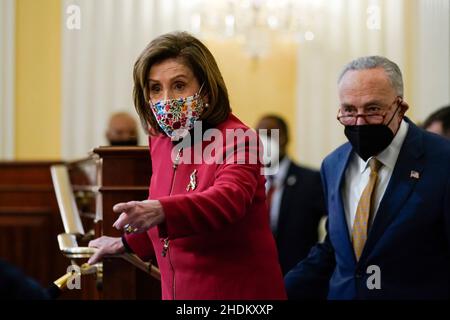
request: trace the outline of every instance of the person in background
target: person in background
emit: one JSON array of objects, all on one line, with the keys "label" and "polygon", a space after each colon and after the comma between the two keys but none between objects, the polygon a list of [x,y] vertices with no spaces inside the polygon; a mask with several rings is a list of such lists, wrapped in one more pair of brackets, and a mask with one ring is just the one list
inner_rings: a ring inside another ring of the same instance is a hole
[{"label": "person in background", "polygon": [[284,278],[289,299],[314,298],[345,299],[450,299],[450,141],[419,128],[404,115],[409,107],[405,100],[402,75],[398,65],[384,57],[370,56],[356,59],[346,66],[339,77],[338,86],[340,104],[337,111],[337,120],[342,126],[348,142],[333,151],[322,163],[321,172],[328,214],[327,236],[324,242],[316,245],[305,259],[292,269]]},{"label": "person in background", "polygon": [[450,105],[441,108],[430,114],[428,118],[424,121],[423,128],[428,131],[432,132],[447,138],[450,139]]},{"label": "person in background", "polygon": [[269,137],[272,130],[279,130],[279,151],[271,150],[273,155],[278,158],[279,168],[276,174],[266,176],[266,182],[267,202],[269,209],[271,229],[277,244],[279,259],[283,274],[285,274],[300,261],[305,258],[310,250],[318,242],[318,228],[320,219],[326,215],[322,186],[319,172],[298,165],[287,155],[287,147],[289,140],[289,133],[287,123],[281,117],[272,114],[264,116],[260,119],[256,127],[257,130],[266,129]]},{"label": "person in background", "polygon": [[[257,142],[257,135],[231,113],[227,88],[213,55],[202,42],[185,32],[176,32],[159,36],[146,47],[135,63],[134,72],[134,93],[135,107],[149,135],[152,170],[148,200],[116,204],[113,209],[119,216],[113,226],[126,232],[122,238],[102,237],[90,242],[89,246],[98,248],[97,252],[88,262],[92,264],[100,260],[106,255],[128,251],[136,253],[143,260],[156,259],[161,273],[162,299],[196,299],[233,300],[286,299],[282,274],[277,258],[276,246],[270,231],[261,162],[248,163],[239,161],[259,152],[257,147],[252,147],[246,143],[248,137]],[[226,159],[216,158],[206,159],[202,157],[198,163],[188,163],[193,153],[199,148],[203,156],[214,141],[195,136],[196,125],[208,128],[225,139],[215,143],[218,155],[227,155]],[[228,132],[249,132],[250,136],[227,139]],[[194,132],[189,144],[184,142]],[[232,161],[236,155],[239,160]]]},{"label": "person in background", "polygon": [[117,112],[110,117],[108,127],[106,133],[106,137],[108,141],[111,146],[138,146],[138,128],[136,120],[129,114],[125,112]]}]

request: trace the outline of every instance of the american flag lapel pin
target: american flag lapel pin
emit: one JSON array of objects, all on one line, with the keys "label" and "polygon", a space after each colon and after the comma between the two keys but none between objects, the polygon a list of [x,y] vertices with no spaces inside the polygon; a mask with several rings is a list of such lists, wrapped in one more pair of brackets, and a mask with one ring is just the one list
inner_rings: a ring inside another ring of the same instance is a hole
[{"label": "american flag lapel pin", "polygon": [[192,191],[196,189],[197,183],[197,171],[196,169],[191,173],[190,177],[190,181],[186,188],[186,191]]},{"label": "american flag lapel pin", "polygon": [[413,169],[410,173],[410,178],[417,179],[421,178],[420,177],[420,176],[419,172],[418,172],[414,170]]}]

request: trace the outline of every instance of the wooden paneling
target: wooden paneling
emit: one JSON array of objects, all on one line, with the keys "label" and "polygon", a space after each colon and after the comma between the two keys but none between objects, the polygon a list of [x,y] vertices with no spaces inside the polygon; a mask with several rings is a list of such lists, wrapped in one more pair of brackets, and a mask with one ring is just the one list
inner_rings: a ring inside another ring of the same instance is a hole
[{"label": "wooden paneling", "polygon": [[16,265],[21,267],[26,273],[46,285],[53,281],[52,275],[56,275],[55,265],[47,263],[51,260],[52,250],[54,254],[54,246],[55,240],[52,236],[52,213],[50,208],[12,208],[2,208],[0,211],[0,247],[1,257],[6,260],[12,262]]},{"label": "wooden paneling", "polygon": [[50,173],[50,166],[58,162],[0,162],[0,258],[4,259],[23,270],[25,274],[35,279],[43,286],[47,286],[66,271],[69,262],[59,252],[56,235],[63,232],[63,228],[54,193]]}]

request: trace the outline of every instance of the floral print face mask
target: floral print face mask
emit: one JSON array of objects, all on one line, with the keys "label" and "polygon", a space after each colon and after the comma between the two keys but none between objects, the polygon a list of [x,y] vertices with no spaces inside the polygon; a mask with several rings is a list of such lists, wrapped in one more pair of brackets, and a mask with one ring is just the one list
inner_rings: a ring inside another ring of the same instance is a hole
[{"label": "floral print face mask", "polygon": [[177,140],[183,137],[194,127],[194,123],[198,121],[204,109],[208,105],[203,102],[200,92],[203,86],[203,84],[197,93],[189,97],[174,99],[161,100],[153,104],[150,100],[149,103],[152,111],[160,127],[172,141]]}]

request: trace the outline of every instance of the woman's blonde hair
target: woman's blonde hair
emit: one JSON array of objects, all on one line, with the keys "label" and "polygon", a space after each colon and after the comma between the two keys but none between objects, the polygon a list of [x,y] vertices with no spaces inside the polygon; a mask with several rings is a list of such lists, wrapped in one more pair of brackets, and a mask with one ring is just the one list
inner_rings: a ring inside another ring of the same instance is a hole
[{"label": "woman's blonde hair", "polygon": [[144,50],[140,55],[135,63],[133,72],[134,84],[133,94],[135,107],[145,131],[153,135],[162,131],[158,125],[149,105],[149,97],[148,78],[151,67],[155,64],[171,58],[180,59],[181,62],[191,69],[199,84],[203,84],[202,95],[207,95],[209,99],[208,106],[201,116],[201,120],[205,121],[211,126],[215,126],[226,119],[231,111],[227,89],[225,83],[215,60],[212,54],[204,44],[191,35],[185,32],[175,32],[162,35],[153,40]]}]

